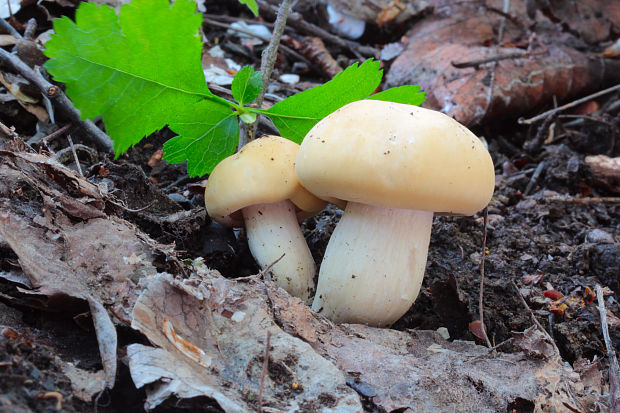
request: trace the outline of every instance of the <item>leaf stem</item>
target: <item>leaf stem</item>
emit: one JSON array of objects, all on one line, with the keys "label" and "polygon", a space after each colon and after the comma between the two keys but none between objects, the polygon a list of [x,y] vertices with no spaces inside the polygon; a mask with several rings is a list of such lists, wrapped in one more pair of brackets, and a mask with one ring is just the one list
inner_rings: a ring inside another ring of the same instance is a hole
[{"label": "leaf stem", "polygon": [[[255,101],[256,106],[261,107],[269,82],[277,56],[277,52],[291,7],[291,0],[282,0],[278,11],[271,38],[269,44],[262,54],[261,64],[262,84],[261,92]],[[254,122],[248,129],[246,133],[239,134],[239,144],[238,148],[242,148],[245,144],[254,138],[258,124],[258,122]],[[261,113],[257,111],[255,113]]]},{"label": "leaf stem", "polygon": [[216,95],[209,95],[205,94],[200,96],[207,100],[209,100],[215,102],[242,112],[246,110],[242,107],[242,106],[228,100],[220,97]]}]

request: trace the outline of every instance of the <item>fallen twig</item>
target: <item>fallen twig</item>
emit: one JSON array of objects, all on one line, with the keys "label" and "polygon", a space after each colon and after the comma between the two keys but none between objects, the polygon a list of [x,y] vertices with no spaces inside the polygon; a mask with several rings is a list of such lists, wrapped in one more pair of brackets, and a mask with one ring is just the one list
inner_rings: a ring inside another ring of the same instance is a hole
[{"label": "fallen twig", "polygon": [[620,197],[583,197],[561,196],[552,196],[544,198],[544,200],[549,201],[556,202],[579,203],[587,204],[596,203],[620,203]]},{"label": "fallen twig", "polygon": [[113,144],[110,138],[102,131],[90,120],[81,121],[79,110],[75,108],[73,104],[60,88],[47,81],[38,71],[31,68],[16,56],[0,48],[0,63],[8,66],[20,74],[39,88],[42,93],[56,102],[59,108],[74,123],[82,125],[85,132],[85,137],[98,147],[108,152],[113,152]]},{"label": "fallen twig", "polygon": [[[256,106],[261,107],[265,94],[267,90],[277,55],[277,51],[279,47],[281,39],[291,8],[291,0],[282,0],[276,16],[276,20],[273,29],[271,38],[267,47],[263,52],[261,56],[261,66],[260,70],[262,77],[262,87],[260,92],[255,101]],[[242,122],[243,127],[239,136],[239,140],[238,149],[240,149],[255,137],[258,124],[258,117],[249,127],[245,127]]]},{"label": "fallen twig", "polygon": [[529,182],[524,192],[523,193],[524,196],[529,195],[529,194],[532,190],[536,184],[542,172],[545,168],[548,162],[544,161],[543,161],[538,164],[538,165],[531,177]]},{"label": "fallen twig", "polygon": [[515,289],[519,298],[523,305],[526,309],[530,318],[531,322],[536,325],[539,330],[548,338],[554,349],[557,357],[559,357],[560,353],[558,348],[555,342],[552,338],[548,331],[544,328],[536,318],[533,312],[525,300],[518,287],[515,282],[511,279],[511,284]]},{"label": "fallen twig", "polygon": [[259,391],[258,398],[258,404],[257,409],[259,413],[262,412],[263,393],[264,389],[264,383],[265,377],[267,373],[268,367],[268,363],[270,351],[270,346],[271,332],[267,331],[266,345],[265,349],[263,367],[261,374]]},{"label": "fallen twig", "polygon": [[[259,35],[248,30],[245,30],[240,28],[234,27],[229,24],[223,23],[204,17],[203,22],[210,25],[228,29],[243,33],[256,38],[262,40],[269,43],[271,39],[267,37]],[[313,66],[312,62],[296,51],[289,47],[281,44],[279,48],[294,58],[303,62],[310,66]]]},{"label": "fallen twig", "polygon": [[544,120],[538,128],[535,137],[531,140],[527,141],[524,145],[524,149],[528,152],[533,153],[539,149],[543,142],[545,138],[545,132],[547,132],[553,123],[557,118],[557,112],[553,112],[546,118]]},{"label": "fallen twig", "polygon": [[497,14],[501,16],[506,20],[510,21],[522,31],[523,33],[527,33],[528,31],[527,27],[517,18],[513,16],[506,11],[504,11],[506,9],[505,6],[503,11],[499,9],[488,5],[483,3],[482,7],[489,11]]},{"label": "fallen twig", "polygon": [[[310,35],[317,36],[328,42],[349,50],[355,54],[358,59],[363,60],[363,56],[379,58],[379,52],[374,48],[361,45],[354,41],[343,39],[341,37],[334,35],[319,27],[306,21],[302,15],[298,13],[291,13],[288,20],[290,25],[300,31]],[[275,14],[275,8],[270,4],[263,0],[256,0],[262,10]]]},{"label": "fallen twig", "polygon": [[154,201],[140,208],[136,209],[132,209],[127,207],[120,203],[115,202],[110,199],[108,199],[109,202],[121,208],[126,211],[131,213],[135,213],[143,211],[149,208],[154,205],[157,201]]},{"label": "fallen twig", "polygon": [[479,300],[479,314],[482,332],[485,340],[489,348],[493,347],[489,340],[484,322],[483,292],[484,288],[484,281],[485,275],[484,268],[486,252],[487,225],[488,223],[488,207],[485,207],[484,212],[483,238],[481,255],[480,268],[480,277]]},{"label": "fallen twig", "polygon": [[542,119],[547,118],[550,114],[568,109],[579,105],[593,99],[615,91],[620,90],[620,84],[614,86],[595,93],[589,95],[553,109],[549,110],[531,118],[527,119],[519,118],[518,121],[519,124],[529,125]]},{"label": "fallen twig", "polygon": [[451,65],[456,68],[467,68],[472,67],[477,68],[481,65],[487,63],[496,63],[500,61],[512,59],[516,59],[530,57],[545,54],[548,50],[537,50],[539,51],[523,52],[519,52],[506,54],[502,54],[480,59],[469,61],[459,62],[451,61]]},{"label": "fallen twig", "polygon": [[7,33],[11,35],[17,39],[23,39],[22,35],[9,23],[3,18],[0,18],[0,27],[1,27],[8,32]]},{"label": "fallen twig", "polygon": [[76,167],[80,175],[83,177],[84,175],[82,171],[78,156],[77,155],[73,141],[70,135],[67,135],[67,139],[70,145],[71,150],[73,154],[74,160],[76,164]]},{"label": "fallen twig", "polygon": [[0,134],[4,134],[7,138],[11,138],[13,139],[18,137],[18,135],[15,131],[14,127],[8,127],[2,123],[0,121]]},{"label": "fallen twig", "polygon": [[59,129],[45,136],[34,136],[27,141],[27,144],[31,145],[36,144],[42,141],[46,142],[53,138],[66,132],[72,127],[73,127],[73,123],[68,123]]},{"label": "fallen twig", "polygon": [[601,319],[601,325],[609,363],[609,411],[613,413],[620,412],[620,368],[612,342],[609,334],[606,316],[606,312],[602,287],[597,284],[596,287],[596,294],[598,302],[598,308]]}]

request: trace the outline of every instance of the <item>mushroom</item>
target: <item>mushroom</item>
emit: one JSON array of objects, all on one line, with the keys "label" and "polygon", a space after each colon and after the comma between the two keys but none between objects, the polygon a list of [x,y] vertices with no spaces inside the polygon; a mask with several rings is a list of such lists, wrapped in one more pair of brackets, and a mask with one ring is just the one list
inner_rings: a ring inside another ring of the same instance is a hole
[{"label": "mushroom", "polygon": [[263,270],[271,266],[269,272],[275,282],[291,294],[308,302],[314,290],[315,263],[299,227],[298,221],[313,215],[325,207],[326,202],[316,197],[301,186],[295,175],[294,164],[299,145],[289,140],[276,136],[267,136],[248,143],[237,153],[221,161],[210,174],[205,191],[205,205],[210,217],[223,225],[239,227],[245,226],[250,250],[254,258]]},{"label": "mushroom", "polygon": [[363,100],[346,105],[316,124],[302,142],[296,161],[296,174],[303,186],[320,198],[332,197],[348,201],[346,208],[329,241],[319,273],[318,285],[312,308],[336,322],[359,323],[375,326],[391,325],[410,308],[418,295],[423,278],[434,212],[453,215],[471,215],[485,207],[490,200],[494,189],[494,167],[489,153],[481,141],[465,127],[442,113],[414,106],[374,100]]}]

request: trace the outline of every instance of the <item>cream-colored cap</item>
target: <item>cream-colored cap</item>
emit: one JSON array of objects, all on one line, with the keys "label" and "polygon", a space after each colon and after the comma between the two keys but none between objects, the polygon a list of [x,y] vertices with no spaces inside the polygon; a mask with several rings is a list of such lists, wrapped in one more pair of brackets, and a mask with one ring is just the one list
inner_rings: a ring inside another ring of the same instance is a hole
[{"label": "cream-colored cap", "polygon": [[272,203],[289,200],[298,208],[297,216],[300,220],[313,215],[325,207],[326,202],[316,197],[300,185],[295,173],[295,159],[300,145],[287,139],[276,136],[266,136],[248,143],[237,153],[221,161],[214,169],[210,175],[205,188],[205,204],[208,214],[219,223],[230,226],[243,226],[243,219],[240,212],[242,208],[255,204]]},{"label": "cream-colored cap", "polygon": [[494,190],[494,167],[489,153],[481,141],[465,127],[442,113],[414,106],[374,100],[364,100],[348,104],[317,123],[309,132],[303,141],[296,160],[296,173],[302,185],[320,198],[332,197],[354,202],[394,208],[425,210],[443,213],[471,215],[485,207],[490,200]]}]

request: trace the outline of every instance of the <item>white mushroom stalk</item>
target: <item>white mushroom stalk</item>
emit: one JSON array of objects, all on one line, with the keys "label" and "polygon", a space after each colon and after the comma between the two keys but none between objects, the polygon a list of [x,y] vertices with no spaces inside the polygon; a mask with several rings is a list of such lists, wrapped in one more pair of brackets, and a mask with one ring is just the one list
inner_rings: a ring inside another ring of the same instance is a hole
[{"label": "white mushroom stalk", "polygon": [[392,324],[408,310],[418,294],[422,283],[430,238],[433,212],[388,208],[349,202],[341,219],[332,235],[320,269],[318,288],[311,308],[336,322],[367,324],[380,327]]},{"label": "white mushroom stalk", "polygon": [[275,203],[251,205],[242,209],[250,251],[260,267],[264,270],[269,267],[268,275],[279,285],[293,295],[300,298],[308,303],[310,298],[314,292],[315,263],[298,224],[294,205],[291,201],[287,200]]},{"label": "white mushroom stalk", "polygon": [[374,100],[363,100],[346,105],[320,121],[308,132],[299,149],[295,165],[298,179],[304,187],[322,199],[335,198],[349,203],[329,242],[321,268],[313,309],[337,322],[361,323],[377,326],[388,326],[406,313],[418,295],[424,272],[433,214],[472,215],[488,204],[494,190],[494,166],[488,150],[475,135],[452,118],[438,112],[414,106]]},{"label": "white mushroom stalk", "polygon": [[266,136],[249,143],[238,152],[221,161],[213,170],[209,177],[205,190],[205,206],[210,217],[223,225],[241,227],[246,226],[250,250],[262,270],[269,268],[268,273],[276,283],[293,295],[300,298],[309,304],[314,290],[315,265],[298,223],[301,220],[311,216],[323,209],[326,203],[303,188],[296,177],[294,167],[299,145],[287,139],[276,136]]}]

